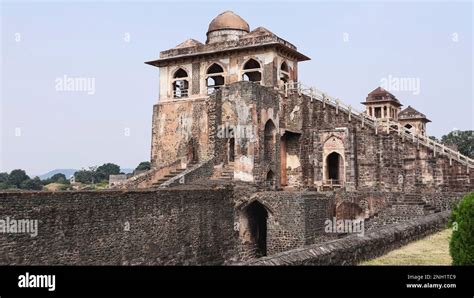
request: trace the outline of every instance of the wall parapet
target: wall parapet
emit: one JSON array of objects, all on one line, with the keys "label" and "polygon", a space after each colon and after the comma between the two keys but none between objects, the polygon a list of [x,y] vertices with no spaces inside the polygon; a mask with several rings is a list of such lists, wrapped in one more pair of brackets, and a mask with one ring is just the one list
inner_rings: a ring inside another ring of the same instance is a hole
[{"label": "wall parapet", "polygon": [[290,265],[355,265],[365,260],[372,259],[399,247],[411,241],[416,240],[440,230],[446,226],[450,214],[450,210],[411,220],[401,223],[390,225],[383,228],[366,233],[364,236],[353,235],[340,239],[312,245],[245,262],[238,265],[277,265],[281,266]]}]

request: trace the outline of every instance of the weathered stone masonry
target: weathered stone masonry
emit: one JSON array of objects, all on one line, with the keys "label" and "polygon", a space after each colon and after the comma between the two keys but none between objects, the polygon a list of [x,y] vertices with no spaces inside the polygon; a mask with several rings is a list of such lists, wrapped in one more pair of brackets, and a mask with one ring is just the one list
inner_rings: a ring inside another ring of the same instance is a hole
[{"label": "weathered stone masonry", "polygon": [[[0,193],[0,215],[39,220],[39,236],[0,234],[0,264],[98,264],[102,265],[139,264],[159,265],[192,264],[229,264],[296,249],[346,236],[324,233],[326,219],[365,219],[367,231],[377,231],[380,227],[414,219],[425,228],[418,230],[411,226],[403,226],[402,239],[412,239],[433,229],[423,218],[439,219],[441,212],[448,210],[466,192],[474,190],[474,161],[444,147],[425,140],[427,117],[410,107],[400,112],[401,103],[389,92],[378,87],[367,96],[365,115],[354,113],[334,101],[303,91],[298,80],[298,63],[309,59],[293,45],[262,27],[252,30],[243,19],[231,12],[224,12],[210,23],[205,44],[191,39],[160,53],[160,58],[146,63],[160,68],[160,96],[153,108],[151,157],[152,169],[116,185],[124,191]],[[377,241],[358,241],[377,252],[384,251],[383,241],[390,239],[389,247],[396,247],[400,235],[396,230],[375,234]],[[348,237],[342,241],[344,247],[334,260],[325,255],[308,263],[320,264],[352,262],[360,256],[349,255],[349,261],[339,254],[353,248]],[[370,249],[357,247],[355,252],[370,253]],[[407,133],[401,131],[399,125],[414,128]]]},{"label": "weathered stone masonry", "polygon": [[232,190],[224,189],[204,189],[145,191],[91,191],[57,192],[0,193],[0,213],[2,218],[29,219],[39,219],[38,236],[33,238],[25,234],[0,234],[0,265],[139,265],[222,264],[233,259],[237,244],[233,218]]}]

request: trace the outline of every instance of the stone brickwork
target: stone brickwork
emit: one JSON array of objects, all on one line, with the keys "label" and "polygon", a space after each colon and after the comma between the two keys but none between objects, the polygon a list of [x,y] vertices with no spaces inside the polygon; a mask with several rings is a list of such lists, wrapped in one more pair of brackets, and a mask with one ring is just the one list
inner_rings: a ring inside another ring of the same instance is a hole
[{"label": "stone brickwork", "polygon": [[[473,170],[455,160],[450,160],[447,156],[436,153],[431,149],[421,145],[392,131],[388,133],[382,127],[377,130],[367,124],[363,125],[360,119],[350,117],[347,112],[330,105],[296,92],[290,92],[285,100],[286,112],[284,123],[280,123],[282,129],[288,127],[292,128],[302,126],[303,130],[302,134],[310,139],[309,144],[305,142],[304,136],[301,145],[301,158],[303,170],[302,175],[302,180],[307,182],[306,186],[315,185],[320,188],[325,183],[328,163],[326,159],[330,152],[336,152],[342,156],[343,167],[341,170],[346,190],[363,190],[397,192],[403,191],[412,192],[466,191],[474,189],[474,180],[471,179]],[[308,111],[300,116],[302,120],[290,113],[299,110]],[[305,125],[306,120],[309,124]]]},{"label": "stone brickwork", "polygon": [[[240,211],[246,207],[251,201],[256,200],[268,209],[267,227],[267,254],[269,255],[321,241],[331,236],[324,233],[324,221],[332,217],[331,209],[332,199],[330,195],[307,192],[261,192],[255,194],[248,200],[240,204],[236,215],[240,216]],[[245,249],[249,247],[244,247],[244,256],[249,254]]]},{"label": "stone brickwork", "polygon": [[[347,236],[345,234],[329,233],[325,230],[326,220],[364,218],[366,233],[394,223],[404,222],[446,212],[462,197],[462,193],[418,194],[375,192],[350,192],[272,191],[259,192],[255,186],[242,184],[234,186],[205,179],[201,184],[181,184],[172,188],[160,190],[86,191],[60,192],[0,192],[0,219],[39,219],[38,237],[22,234],[0,234],[0,264],[21,265],[57,265],[61,264],[90,265],[130,265],[229,264],[267,255],[272,255]],[[358,207],[359,212],[337,212],[338,207],[345,204]]]},{"label": "stone brickwork", "polygon": [[444,212],[435,214],[402,223],[392,225],[381,229],[375,230],[362,236],[353,235],[340,239],[296,249],[282,253],[242,263],[244,265],[348,265],[356,265],[362,261],[377,257],[389,251],[397,248],[411,241],[416,240],[445,228],[450,212],[446,211]]},{"label": "stone brickwork", "polygon": [[137,265],[222,264],[233,259],[237,244],[233,218],[232,190],[224,188],[216,189],[191,189],[148,191],[100,191],[0,193],[0,212],[3,220],[7,216],[14,219],[38,219],[38,234],[35,238],[25,234],[0,234],[0,264],[5,265]]}]

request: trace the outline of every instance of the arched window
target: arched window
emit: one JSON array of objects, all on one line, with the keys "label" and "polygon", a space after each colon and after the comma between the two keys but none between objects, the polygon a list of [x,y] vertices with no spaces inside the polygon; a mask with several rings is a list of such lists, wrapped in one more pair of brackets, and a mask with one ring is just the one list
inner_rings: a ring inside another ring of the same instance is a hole
[{"label": "arched window", "polygon": [[242,76],[242,80],[246,81],[255,82],[260,82],[262,77],[261,72],[261,65],[254,59],[249,59],[244,65],[243,69],[244,71]]},{"label": "arched window", "polygon": [[405,131],[408,133],[412,133],[413,129],[413,126],[411,124],[407,124],[403,127],[405,127]]},{"label": "arched window", "polygon": [[207,69],[206,83],[208,90],[208,94],[210,94],[221,87],[225,84],[224,73],[224,71],[222,67],[218,64],[214,63]]},{"label": "arched window", "polygon": [[173,94],[173,98],[178,98],[187,97],[188,95],[188,91],[189,85],[188,80],[189,80],[187,72],[184,69],[180,68],[174,73],[173,77],[172,86]]},{"label": "arched window", "polygon": [[281,65],[280,70],[280,80],[282,84],[285,84],[289,82],[289,77],[290,79],[289,72],[289,68],[287,63],[285,62],[284,61]]}]

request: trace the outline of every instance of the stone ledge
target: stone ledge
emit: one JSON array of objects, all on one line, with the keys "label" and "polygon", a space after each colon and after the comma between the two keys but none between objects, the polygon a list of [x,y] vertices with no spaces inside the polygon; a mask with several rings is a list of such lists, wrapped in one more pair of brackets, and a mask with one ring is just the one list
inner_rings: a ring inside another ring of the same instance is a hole
[{"label": "stone ledge", "polygon": [[450,210],[438,213],[401,223],[390,225],[380,229],[369,232],[362,236],[353,235],[343,238],[288,251],[246,262],[238,265],[348,265],[356,265],[362,261],[374,258],[384,254],[409,242],[416,240],[440,230],[446,226],[450,214]]}]

